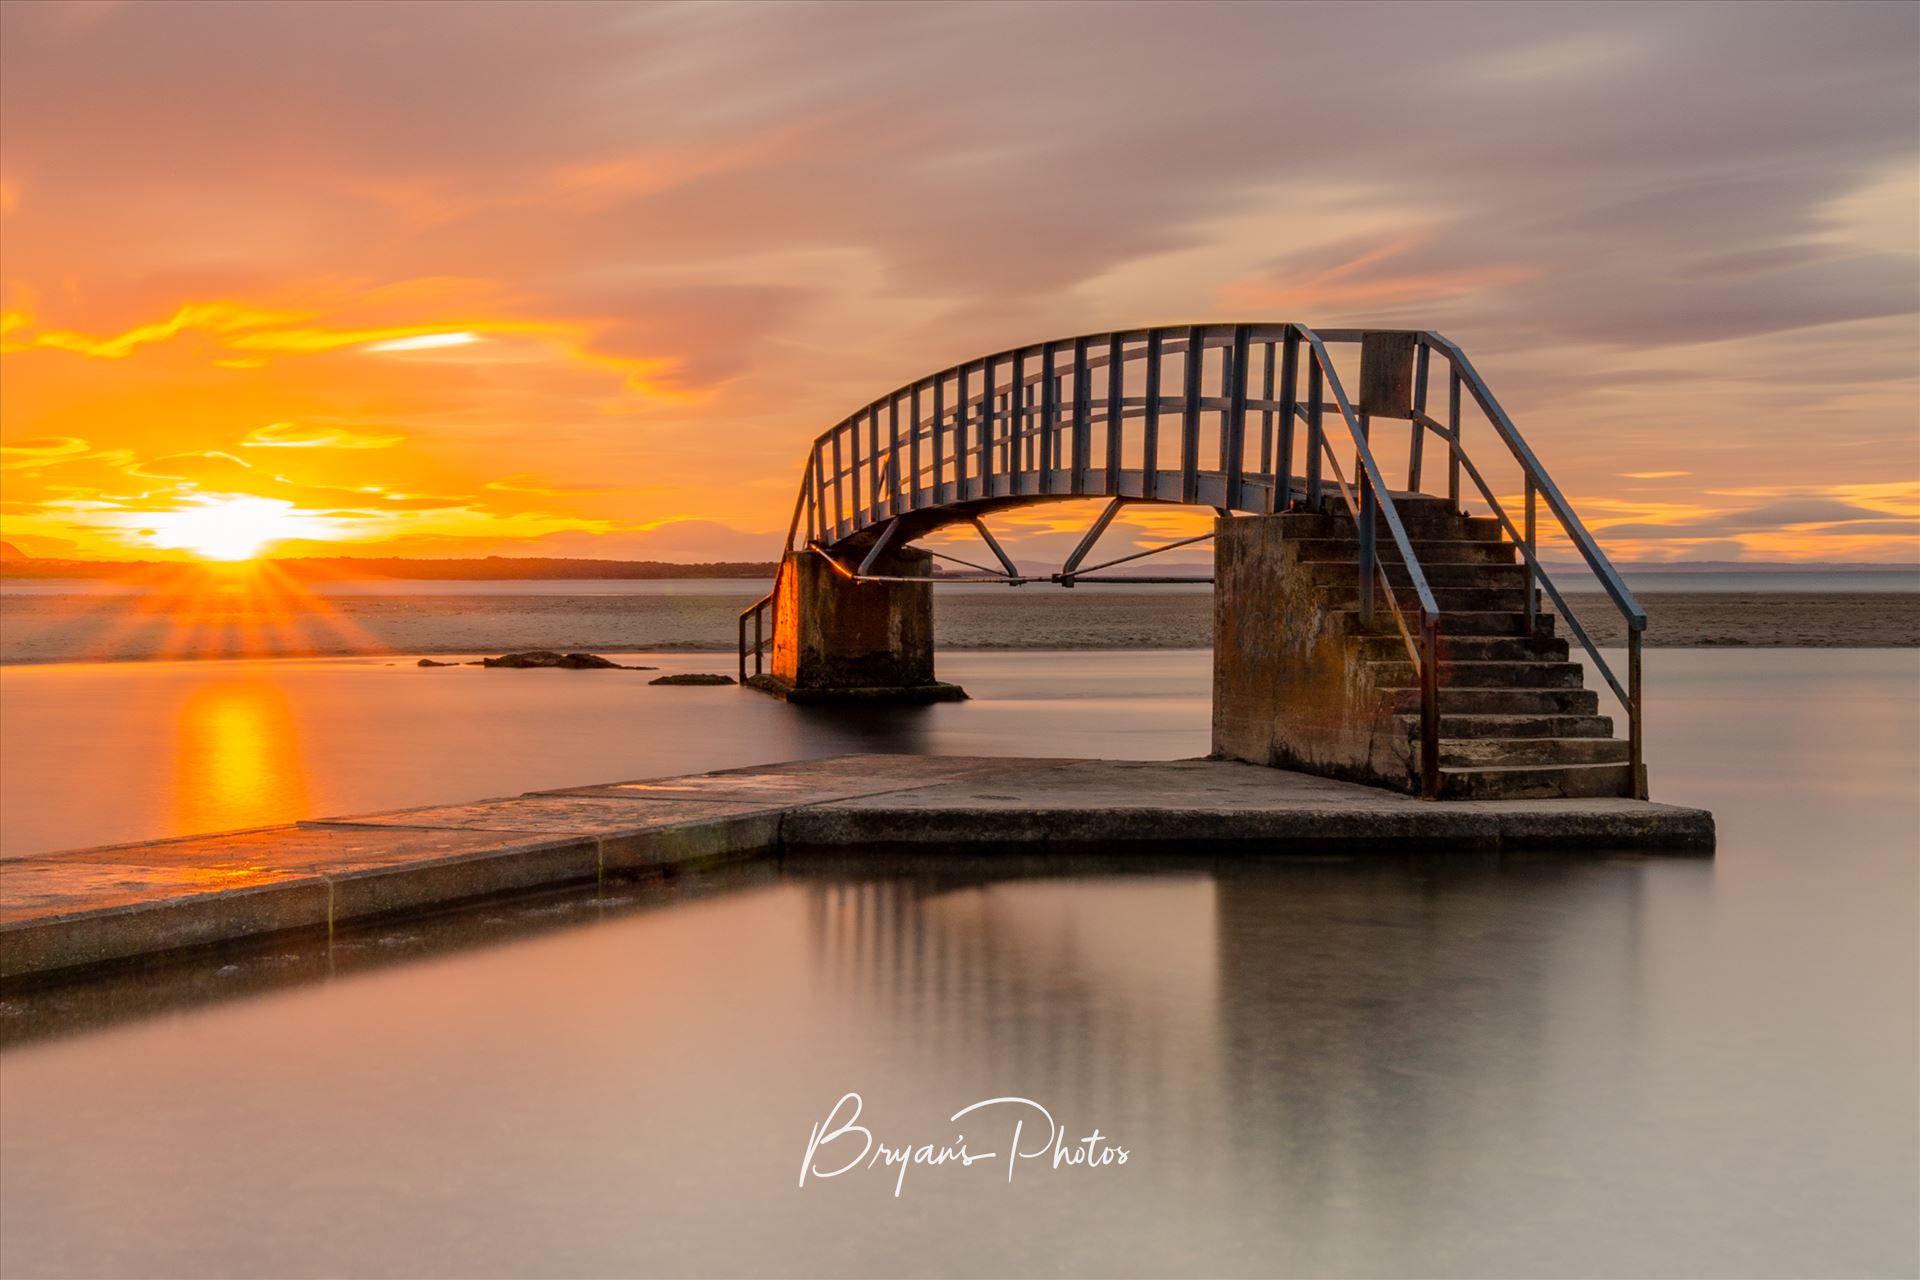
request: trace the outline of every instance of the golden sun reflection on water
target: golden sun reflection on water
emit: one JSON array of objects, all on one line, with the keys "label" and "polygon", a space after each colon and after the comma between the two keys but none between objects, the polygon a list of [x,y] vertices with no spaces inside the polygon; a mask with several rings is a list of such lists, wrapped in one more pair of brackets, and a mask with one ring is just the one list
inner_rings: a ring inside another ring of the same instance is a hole
[{"label": "golden sun reflection on water", "polygon": [[173,755],[175,830],[186,832],[216,831],[265,825],[308,810],[308,790],[297,720],[283,690],[267,678],[236,678],[195,688],[179,706]]}]

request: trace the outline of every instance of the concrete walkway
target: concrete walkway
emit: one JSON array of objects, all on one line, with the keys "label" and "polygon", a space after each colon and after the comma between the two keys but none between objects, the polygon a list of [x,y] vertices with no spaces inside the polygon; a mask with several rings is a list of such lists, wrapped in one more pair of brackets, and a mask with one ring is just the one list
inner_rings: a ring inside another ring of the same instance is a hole
[{"label": "concrete walkway", "polygon": [[848,756],[678,777],[584,787],[475,802],[315,820],[293,825],[0,860],[0,981],[293,930],[328,930],[346,922],[419,911],[487,895],[788,852],[921,846],[1035,853],[1073,848],[1169,854],[1209,850],[1284,854],[1526,849],[1712,850],[1713,818],[1704,811],[1622,799],[1432,802],[1307,775],[1226,762],[1155,762],[916,756]]}]

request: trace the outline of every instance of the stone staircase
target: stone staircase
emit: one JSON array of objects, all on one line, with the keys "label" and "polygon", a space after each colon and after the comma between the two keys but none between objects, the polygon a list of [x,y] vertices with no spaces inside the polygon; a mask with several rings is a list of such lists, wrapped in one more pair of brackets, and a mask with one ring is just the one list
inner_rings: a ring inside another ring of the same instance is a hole
[{"label": "stone staircase", "polygon": [[[1439,623],[1440,797],[1444,799],[1629,796],[1634,793],[1628,742],[1614,737],[1612,718],[1598,714],[1598,699],[1543,608],[1528,625],[1526,568],[1494,519],[1463,516],[1438,497],[1394,494],[1394,503],[1441,612]],[[1377,581],[1373,624],[1364,627],[1358,613],[1358,542],[1355,521],[1341,507],[1221,521],[1221,532],[1241,524],[1243,536],[1221,544],[1220,581],[1238,570],[1262,576],[1286,603],[1277,658],[1300,673],[1292,681],[1253,653],[1261,678],[1279,677],[1284,685],[1275,704],[1242,718],[1223,708],[1216,679],[1216,753],[1414,791],[1419,790],[1420,696],[1418,676]],[[1232,679],[1249,654],[1224,652],[1237,643],[1244,649],[1247,620],[1219,616],[1228,591],[1216,595],[1216,675]],[[1410,629],[1417,626],[1418,605],[1397,546],[1381,520],[1376,545]],[[1269,717],[1273,731],[1262,735],[1258,722]]]}]

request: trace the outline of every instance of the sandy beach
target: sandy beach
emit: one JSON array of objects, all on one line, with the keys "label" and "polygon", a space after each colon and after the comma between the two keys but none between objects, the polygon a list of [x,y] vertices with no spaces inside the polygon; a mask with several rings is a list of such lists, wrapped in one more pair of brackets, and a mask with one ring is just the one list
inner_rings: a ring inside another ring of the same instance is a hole
[{"label": "sandy beach", "polygon": [[[286,600],[202,602],[190,618],[153,608],[143,597],[8,593],[0,603],[0,662],[114,661],[187,658],[478,654],[537,648],[623,652],[675,650],[732,652],[738,612],[760,596],[758,584],[715,583],[711,590],[655,594],[389,594],[312,597],[292,606]],[[1211,595],[1203,589],[945,588],[935,601],[938,644],[949,650],[1172,649],[1209,647]],[[1677,592],[1646,595],[1649,646],[1873,648],[1920,646],[1920,594],[1910,592],[1808,593]],[[1570,595],[1569,600],[1599,645],[1624,644],[1624,630],[1604,596]]]}]

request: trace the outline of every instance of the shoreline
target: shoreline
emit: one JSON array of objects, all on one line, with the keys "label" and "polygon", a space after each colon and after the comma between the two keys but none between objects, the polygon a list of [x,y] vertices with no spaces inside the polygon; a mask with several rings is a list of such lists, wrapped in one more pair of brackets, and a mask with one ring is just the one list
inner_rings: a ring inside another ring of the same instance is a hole
[{"label": "shoreline", "polygon": [[[0,611],[0,667],[177,660],[468,657],[537,649],[615,653],[734,654],[737,613],[758,596],[713,593],[675,596],[439,595],[343,597],[306,609],[240,604],[214,609],[186,621],[108,600],[53,596],[10,596]],[[1112,591],[1040,594],[1010,591],[947,594],[936,604],[936,647],[951,652],[1191,650],[1211,648],[1212,598],[1207,592]],[[1840,592],[1675,592],[1642,596],[1650,620],[1644,643],[1647,648],[1920,648],[1920,593]],[[1627,632],[1604,595],[1568,593],[1569,600],[1599,648],[1623,648]],[[1564,625],[1558,633],[1580,647]]]}]

